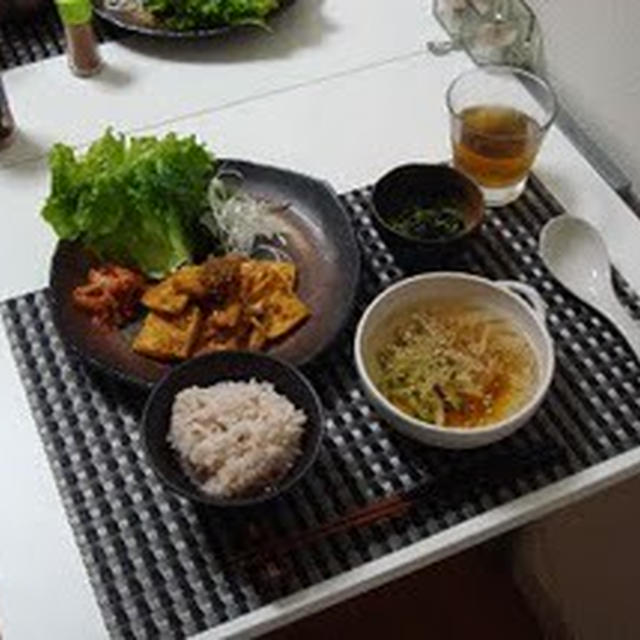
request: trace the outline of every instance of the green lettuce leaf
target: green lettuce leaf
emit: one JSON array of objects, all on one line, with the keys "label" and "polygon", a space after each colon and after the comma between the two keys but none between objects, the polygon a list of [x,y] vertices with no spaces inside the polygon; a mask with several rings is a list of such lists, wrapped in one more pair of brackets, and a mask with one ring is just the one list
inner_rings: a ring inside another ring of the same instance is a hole
[{"label": "green lettuce leaf", "polygon": [[211,28],[229,25],[250,24],[266,27],[265,18],[280,6],[281,0],[143,0],[144,7],[168,26],[180,30]]},{"label": "green lettuce leaf", "polygon": [[52,180],[50,193],[41,214],[61,239],[77,240],[103,258],[134,266],[150,277],[161,278],[192,258],[192,250],[201,230],[198,220],[206,204],[207,187],[215,169],[213,156],[192,136],[181,138],[171,133],[163,138],[148,137],[128,139],[109,130],[81,156],[77,156],[71,148],[61,144],[54,145],[49,158]]}]

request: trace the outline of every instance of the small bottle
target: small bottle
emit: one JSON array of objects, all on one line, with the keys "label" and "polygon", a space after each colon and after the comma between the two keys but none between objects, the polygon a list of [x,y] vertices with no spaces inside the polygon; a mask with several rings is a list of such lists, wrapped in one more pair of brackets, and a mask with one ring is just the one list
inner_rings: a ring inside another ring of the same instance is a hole
[{"label": "small bottle", "polygon": [[14,139],[16,127],[9,105],[1,77],[0,78],[0,150],[10,146]]},{"label": "small bottle", "polygon": [[90,0],[55,0],[65,31],[67,55],[69,66],[74,74],[81,77],[89,77],[99,72],[102,67],[102,63],[91,21],[92,11]]}]

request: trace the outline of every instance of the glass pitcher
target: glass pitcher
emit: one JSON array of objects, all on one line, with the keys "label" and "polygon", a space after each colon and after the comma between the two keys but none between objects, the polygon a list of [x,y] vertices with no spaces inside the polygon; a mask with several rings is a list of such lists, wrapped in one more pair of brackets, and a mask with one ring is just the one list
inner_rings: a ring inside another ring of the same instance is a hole
[{"label": "glass pitcher", "polygon": [[451,36],[450,50],[455,48],[464,47],[477,64],[508,65],[538,71],[542,68],[542,35],[534,13],[524,0],[434,0],[433,10],[436,17]]}]

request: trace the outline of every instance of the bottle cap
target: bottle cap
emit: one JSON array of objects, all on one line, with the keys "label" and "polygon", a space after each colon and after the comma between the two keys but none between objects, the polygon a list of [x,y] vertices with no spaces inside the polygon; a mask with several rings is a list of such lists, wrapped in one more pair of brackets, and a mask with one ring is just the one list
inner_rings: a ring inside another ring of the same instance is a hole
[{"label": "bottle cap", "polygon": [[87,23],[91,20],[92,10],[90,0],[55,0],[62,22],[66,25],[78,25]]}]

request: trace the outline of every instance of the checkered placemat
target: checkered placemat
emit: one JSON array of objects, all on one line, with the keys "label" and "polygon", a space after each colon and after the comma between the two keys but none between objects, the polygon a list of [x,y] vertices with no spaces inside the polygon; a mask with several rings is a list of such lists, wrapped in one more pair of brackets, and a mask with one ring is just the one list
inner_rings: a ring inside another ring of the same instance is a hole
[{"label": "checkered placemat", "polygon": [[[63,28],[55,8],[51,2],[51,6],[22,21],[0,23],[0,70],[7,69],[61,54],[65,51],[65,42]],[[101,20],[95,19],[94,26],[96,36],[99,42],[123,38],[126,33]]]},{"label": "checkered placemat", "polygon": [[[352,362],[351,343],[355,321],[372,297],[403,274],[371,225],[368,189],[348,193],[341,199],[355,227],[363,253],[363,273],[354,317],[337,347],[306,370],[319,391],[328,414],[326,436],[317,464],[289,495],[255,512],[218,514],[175,497],[158,483],[143,457],[139,440],[140,397],[116,383],[86,370],[64,350],[53,326],[46,290],[2,303],[1,312],[33,413],[107,627],[115,638],[181,638],[240,616],[271,601],[368,562],[640,445],[640,367],[622,340],[606,321],[583,306],[551,282],[537,255],[535,242],[542,224],[561,209],[535,178],[515,205],[491,212],[471,252],[444,266],[499,278],[517,278],[535,285],[549,304],[549,323],[557,348],[557,373],[546,401],[532,422],[509,439],[477,451],[451,452],[423,447],[398,436],[379,421],[363,397]],[[285,555],[243,562],[266,540],[317,530],[353,508],[426,482],[430,489],[406,515],[334,534],[300,545]],[[618,293],[636,316],[640,317],[638,297],[617,277]]]}]

